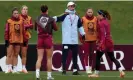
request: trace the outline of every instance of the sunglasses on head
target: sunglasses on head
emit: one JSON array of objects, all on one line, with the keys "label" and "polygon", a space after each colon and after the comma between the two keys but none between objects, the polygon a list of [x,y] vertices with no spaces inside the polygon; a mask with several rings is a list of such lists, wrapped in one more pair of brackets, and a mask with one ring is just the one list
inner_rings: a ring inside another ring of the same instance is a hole
[{"label": "sunglasses on head", "polygon": [[70,7],[75,7],[75,5],[70,5]]}]

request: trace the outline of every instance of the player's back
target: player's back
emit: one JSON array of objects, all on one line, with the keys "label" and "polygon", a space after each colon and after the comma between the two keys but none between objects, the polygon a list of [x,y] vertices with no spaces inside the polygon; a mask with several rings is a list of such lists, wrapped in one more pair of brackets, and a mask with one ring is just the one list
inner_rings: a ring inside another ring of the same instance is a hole
[{"label": "player's back", "polygon": [[46,14],[40,14],[42,15],[38,16],[37,21],[36,19],[37,27],[38,35],[41,36],[53,35],[52,34],[53,26],[54,19],[48,15]]}]

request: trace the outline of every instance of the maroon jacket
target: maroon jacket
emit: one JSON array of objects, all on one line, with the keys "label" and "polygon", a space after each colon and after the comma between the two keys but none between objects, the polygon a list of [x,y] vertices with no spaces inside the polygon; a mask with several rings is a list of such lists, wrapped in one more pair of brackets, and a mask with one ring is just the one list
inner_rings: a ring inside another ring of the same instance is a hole
[{"label": "maroon jacket", "polygon": [[[44,13],[43,13],[36,19],[35,24],[35,30],[37,30],[38,34],[38,36],[41,36],[52,35],[53,30],[57,31],[58,30],[55,20],[51,17]],[[40,17],[44,17],[44,20],[43,18],[41,22],[43,23],[46,23],[46,25],[44,26],[39,23],[39,20],[42,18]]]},{"label": "maroon jacket", "polygon": [[100,20],[98,23],[98,29],[97,27],[98,33],[98,44],[102,45],[106,45],[105,42],[108,41],[112,41],[112,39],[110,31],[110,25],[107,19],[103,18],[105,19]]},{"label": "maroon jacket", "polygon": [[[32,18],[30,20],[30,24],[28,25],[23,24],[25,25],[25,29],[32,29],[33,27]],[[23,14],[19,15],[24,19],[27,20],[28,19],[28,15],[21,15]]]}]

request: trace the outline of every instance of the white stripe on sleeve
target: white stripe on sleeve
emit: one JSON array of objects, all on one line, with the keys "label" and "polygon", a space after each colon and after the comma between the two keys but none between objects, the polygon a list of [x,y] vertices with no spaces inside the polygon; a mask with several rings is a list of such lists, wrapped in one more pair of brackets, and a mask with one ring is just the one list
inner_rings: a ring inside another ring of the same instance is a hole
[{"label": "white stripe on sleeve", "polygon": [[85,35],[85,32],[82,26],[81,28],[80,26],[79,31],[82,36]]}]

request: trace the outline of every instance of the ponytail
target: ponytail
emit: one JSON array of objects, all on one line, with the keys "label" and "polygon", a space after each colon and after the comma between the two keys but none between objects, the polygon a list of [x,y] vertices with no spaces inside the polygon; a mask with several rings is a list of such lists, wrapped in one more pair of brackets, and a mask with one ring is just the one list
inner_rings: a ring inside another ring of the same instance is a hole
[{"label": "ponytail", "polygon": [[104,10],[100,10],[97,12],[101,15],[103,15],[103,17],[108,18],[106,19],[111,20],[111,17],[108,11]]},{"label": "ponytail", "polygon": [[111,17],[108,11],[104,11],[104,12],[106,16],[105,17],[109,20],[111,20]]}]

